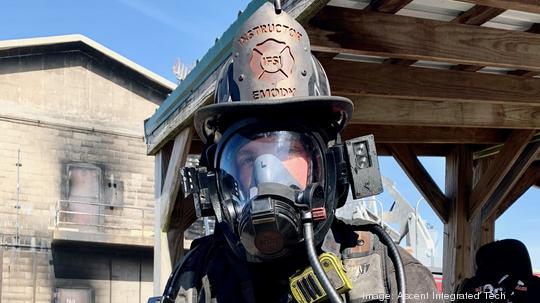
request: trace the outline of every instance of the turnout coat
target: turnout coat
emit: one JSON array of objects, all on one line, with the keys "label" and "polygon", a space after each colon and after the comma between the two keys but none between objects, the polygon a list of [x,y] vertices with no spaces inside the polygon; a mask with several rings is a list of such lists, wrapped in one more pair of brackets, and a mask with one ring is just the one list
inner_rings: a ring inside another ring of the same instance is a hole
[{"label": "turnout coat", "polygon": [[[168,282],[162,302],[180,302],[185,303],[222,302],[248,303],[257,302],[296,302],[290,293],[288,278],[296,272],[309,266],[307,256],[299,256],[277,262],[263,263],[247,263],[234,255],[228,245],[219,225],[217,225],[214,234],[195,240],[190,250],[176,266]],[[336,221],[319,250],[334,253],[341,258],[347,274],[353,285],[353,289],[343,296],[344,302],[356,303],[373,302],[397,302],[398,296],[394,267],[387,254],[385,246],[372,233],[352,231],[347,225]],[[408,253],[400,247],[400,254],[405,268],[407,294],[400,294],[406,296],[407,302],[443,302],[437,298],[437,289],[431,272]]]}]

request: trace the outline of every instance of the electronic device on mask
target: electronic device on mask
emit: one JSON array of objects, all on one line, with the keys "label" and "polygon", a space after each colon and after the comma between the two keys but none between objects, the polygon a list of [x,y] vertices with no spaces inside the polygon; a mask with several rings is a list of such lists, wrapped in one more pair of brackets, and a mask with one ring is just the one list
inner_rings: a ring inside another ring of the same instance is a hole
[{"label": "electronic device on mask", "polygon": [[[310,266],[289,278],[289,284],[293,297],[300,303],[311,303],[320,302],[325,300],[329,297],[316,276],[312,267]],[[352,289],[352,284],[350,280],[347,276],[345,270],[341,261],[338,257],[331,253],[322,253],[318,258],[319,261],[325,273],[328,277],[333,287],[340,294],[346,293]]]}]

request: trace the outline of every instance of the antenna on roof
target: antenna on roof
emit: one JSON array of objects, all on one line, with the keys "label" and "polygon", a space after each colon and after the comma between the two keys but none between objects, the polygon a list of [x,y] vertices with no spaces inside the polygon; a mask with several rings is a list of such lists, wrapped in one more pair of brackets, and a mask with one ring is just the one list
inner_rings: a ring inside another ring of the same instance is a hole
[{"label": "antenna on roof", "polygon": [[173,73],[174,73],[178,83],[179,83],[185,79],[194,66],[193,64],[189,66],[188,66],[182,62],[179,58],[177,58],[174,65],[173,66]]}]

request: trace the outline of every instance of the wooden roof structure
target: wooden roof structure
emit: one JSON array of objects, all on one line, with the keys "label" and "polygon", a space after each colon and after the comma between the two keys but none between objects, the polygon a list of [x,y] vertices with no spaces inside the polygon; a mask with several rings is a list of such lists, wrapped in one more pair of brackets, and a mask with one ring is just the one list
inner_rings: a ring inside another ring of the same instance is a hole
[{"label": "wooden roof structure", "polygon": [[[356,105],[351,124],[344,131],[345,139],[374,133],[379,155],[392,155],[444,223],[443,287],[446,293],[451,293],[460,280],[471,275],[474,269],[474,254],[479,246],[494,239],[494,221],[532,186],[540,184],[540,77],[540,13],[540,4],[530,0],[469,0],[457,1],[407,0],[292,0],[284,1],[283,8],[305,26],[310,39],[312,50],[326,69],[333,95],[348,96]],[[194,219],[192,206],[178,197],[178,169],[185,161],[187,154],[200,152],[202,145],[191,129],[192,116],[196,108],[211,103],[218,67],[230,56],[231,42],[237,27],[263,4],[265,0],[254,0],[185,80],[145,124],[149,155],[156,155],[156,195],[161,213],[160,223],[161,231],[181,237],[181,233]],[[440,189],[419,161],[418,156],[446,156],[446,188]],[[180,254],[177,246],[168,250],[172,261]]]}]

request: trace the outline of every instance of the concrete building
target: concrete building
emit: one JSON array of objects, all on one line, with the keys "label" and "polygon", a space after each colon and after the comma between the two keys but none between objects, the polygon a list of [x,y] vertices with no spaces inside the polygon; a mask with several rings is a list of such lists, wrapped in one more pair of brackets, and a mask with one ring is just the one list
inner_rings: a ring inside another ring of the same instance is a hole
[{"label": "concrete building", "polygon": [[71,35],[46,38],[0,41],[0,302],[11,302],[144,302],[152,295],[154,207],[154,159],[146,155],[146,146],[143,140],[143,122],[172,91],[174,84],[83,36]]}]

